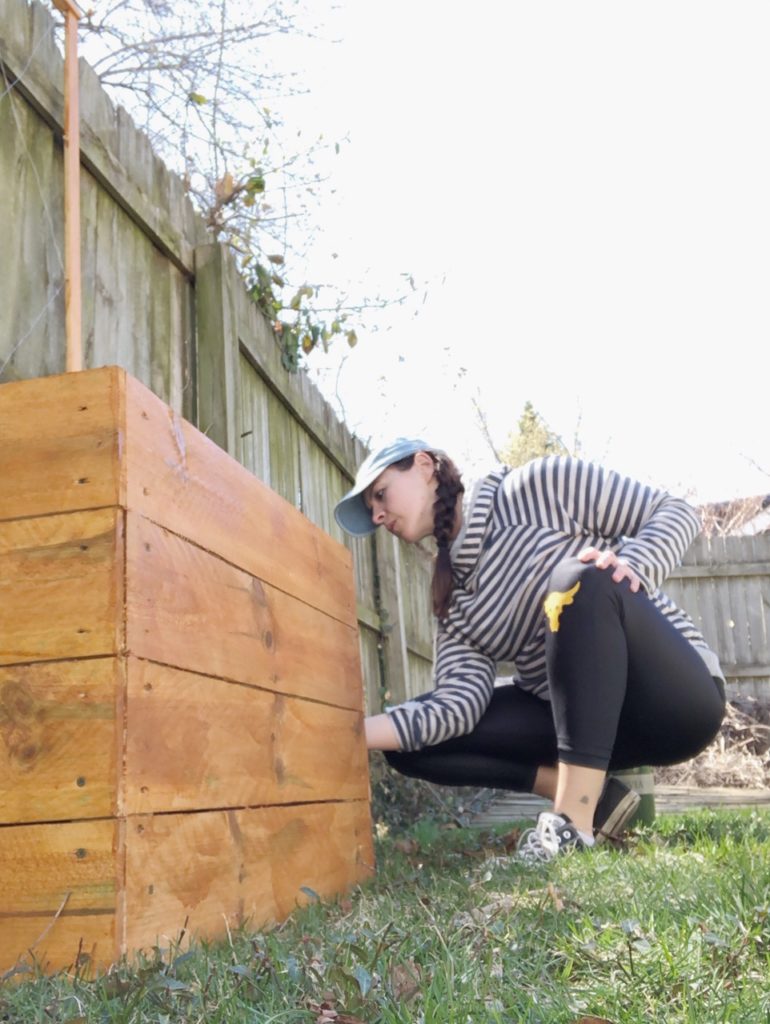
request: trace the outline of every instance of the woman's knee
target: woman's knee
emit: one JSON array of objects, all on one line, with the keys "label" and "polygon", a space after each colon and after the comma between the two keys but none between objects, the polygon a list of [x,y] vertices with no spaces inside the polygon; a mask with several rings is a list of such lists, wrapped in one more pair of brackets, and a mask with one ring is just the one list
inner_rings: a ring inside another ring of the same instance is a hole
[{"label": "woman's knee", "polygon": [[570,595],[569,603],[573,602],[579,593],[582,600],[592,597],[598,597],[608,594],[614,595],[622,585],[612,580],[612,571],[608,569],[599,569],[593,562],[585,563],[573,556],[558,563],[549,577],[548,594]]}]

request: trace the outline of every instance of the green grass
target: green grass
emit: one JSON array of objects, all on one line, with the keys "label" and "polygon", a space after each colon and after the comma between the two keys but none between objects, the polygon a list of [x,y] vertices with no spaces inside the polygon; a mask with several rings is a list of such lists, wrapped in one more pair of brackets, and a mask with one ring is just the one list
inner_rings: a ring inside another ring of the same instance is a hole
[{"label": "green grass", "polygon": [[770,812],[703,812],[659,818],[654,827],[633,836],[625,850],[603,848],[536,867],[522,866],[506,853],[512,838],[487,830],[445,829],[426,821],[406,835],[377,841],[378,872],[376,880],[331,904],[307,906],[274,931],[234,934],[225,942],[158,951],[93,981],[71,976],[14,978],[0,989],[0,1019],[17,1024],[102,1024],[193,1024],[291,1024],[323,1022],[376,1024],[505,1024],[570,1024],[590,1015],[617,1023],[701,1024],[770,1022]]}]

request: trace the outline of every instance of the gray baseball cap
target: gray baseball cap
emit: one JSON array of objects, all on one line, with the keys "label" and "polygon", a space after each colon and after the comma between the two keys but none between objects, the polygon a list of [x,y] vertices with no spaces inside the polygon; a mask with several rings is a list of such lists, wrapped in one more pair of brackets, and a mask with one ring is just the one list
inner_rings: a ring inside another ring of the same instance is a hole
[{"label": "gray baseball cap", "polygon": [[435,447],[424,440],[413,438],[397,438],[369,454],[357,472],[354,485],[336,505],[334,511],[335,518],[340,527],[353,536],[365,536],[374,532],[377,528],[373,522],[371,512],[363,500],[363,493],[388,466],[420,451],[425,451],[443,454],[443,450]]}]

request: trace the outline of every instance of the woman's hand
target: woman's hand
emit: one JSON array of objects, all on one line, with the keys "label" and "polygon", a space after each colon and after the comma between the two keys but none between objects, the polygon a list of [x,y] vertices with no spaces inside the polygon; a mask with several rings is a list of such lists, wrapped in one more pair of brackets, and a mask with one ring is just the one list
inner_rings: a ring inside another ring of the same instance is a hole
[{"label": "woman's hand", "polygon": [[592,562],[600,569],[613,569],[612,578],[614,582],[620,582],[625,579],[629,581],[631,591],[635,593],[639,591],[642,584],[640,578],[631,567],[611,550],[600,550],[594,547],[586,547],[577,556],[579,560],[585,563]]}]

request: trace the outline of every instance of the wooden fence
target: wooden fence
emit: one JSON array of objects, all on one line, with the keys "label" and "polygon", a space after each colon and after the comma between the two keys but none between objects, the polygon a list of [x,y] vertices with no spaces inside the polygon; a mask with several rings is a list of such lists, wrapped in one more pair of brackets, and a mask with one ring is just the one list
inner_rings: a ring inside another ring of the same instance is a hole
[{"label": "wooden fence", "polygon": [[[432,621],[429,609],[430,552],[424,547],[404,547],[388,534],[354,542],[342,536],[331,515],[334,502],[347,490],[364,452],[303,373],[289,374],[281,365],[279,348],[270,327],[251,302],[228,251],[211,240],[178,179],[166,169],[124,111],[114,107],[87,64],[80,62],[81,97],[84,361],[87,368],[115,364],[127,370],[316,523],[353,551],[367,707],[371,710],[430,688]],[[63,61],[54,43],[52,18],[40,4],[23,0],[0,0],[0,219],[4,236],[0,252],[0,381],[59,373],[65,366],[62,177]],[[759,538],[725,547],[725,561],[714,558],[719,545],[699,545],[667,589],[694,614],[725,662],[733,689],[763,695],[770,684],[766,621],[768,552]]]},{"label": "wooden fence", "polygon": [[665,592],[687,610],[703,633],[707,641],[719,655],[728,684],[728,694],[755,697],[770,704],[770,533],[751,537],[699,537],[687,553],[682,565],[665,584]]},{"label": "wooden fence", "polygon": [[[311,519],[353,549],[367,708],[379,708],[385,691],[397,700],[428,684],[431,646],[426,574],[430,556],[423,548],[403,555],[390,535],[356,542],[342,536],[332,517],[333,504],[348,488],[366,449],[340,423],[304,373],[290,374],[281,365],[279,347],[270,328],[252,302],[228,252],[213,241],[191,205],[180,180],[168,171],[122,109],[114,107],[87,64],[80,60],[80,82],[83,249],[83,331],[85,367],[119,364]],[[0,0],[0,190],[0,216],[5,242],[0,248],[0,382],[60,373],[65,368],[62,162],[63,60],[55,44],[53,19],[41,4],[24,0]]]}]

